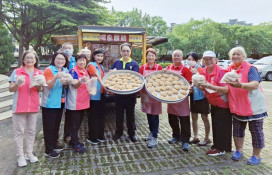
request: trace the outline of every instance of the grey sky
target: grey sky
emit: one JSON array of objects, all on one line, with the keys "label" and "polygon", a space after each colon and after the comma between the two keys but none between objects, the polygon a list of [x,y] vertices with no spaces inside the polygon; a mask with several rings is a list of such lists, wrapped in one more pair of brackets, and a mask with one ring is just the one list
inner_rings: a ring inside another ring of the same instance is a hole
[{"label": "grey sky", "polygon": [[152,16],[160,16],[166,21],[169,26],[171,22],[179,24],[188,22],[191,18],[198,19],[209,18],[217,22],[228,22],[229,19],[237,19],[240,21],[246,21],[246,23],[252,23],[256,25],[263,22],[272,22],[272,0],[111,0],[111,3],[106,5],[110,10],[113,5],[115,10],[122,11],[131,11],[134,7],[140,9],[144,13],[146,13]]}]

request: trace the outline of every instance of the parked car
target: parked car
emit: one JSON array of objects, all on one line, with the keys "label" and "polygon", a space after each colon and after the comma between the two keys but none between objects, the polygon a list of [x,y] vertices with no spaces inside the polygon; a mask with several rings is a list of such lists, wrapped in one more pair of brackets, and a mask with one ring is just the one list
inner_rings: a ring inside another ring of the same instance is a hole
[{"label": "parked car", "polygon": [[231,60],[218,60],[217,66],[218,65],[222,67],[222,68],[226,69],[228,66],[229,65],[231,64]]},{"label": "parked car", "polygon": [[266,56],[268,57],[263,57],[263,58],[257,61],[253,64],[258,70],[259,73],[261,77],[268,81],[272,81],[272,56]]},{"label": "parked car", "polygon": [[247,58],[244,60],[248,62],[251,64],[253,64],[257,61],[259,61],[257,59]]}]

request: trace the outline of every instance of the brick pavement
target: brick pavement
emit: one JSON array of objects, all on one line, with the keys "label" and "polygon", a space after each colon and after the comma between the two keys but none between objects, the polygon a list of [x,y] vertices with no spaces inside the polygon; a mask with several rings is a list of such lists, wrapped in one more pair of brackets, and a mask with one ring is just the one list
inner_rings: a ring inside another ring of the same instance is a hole
[{"label": "brick pavement", "polygon": [[[160,117],[160,130],[158,139],[159,141],[157,148],[149,149],[143,139],[149,133],[148,126],[145,114],[141,112],[139,99],[136,106],[137,135],[139,139],[138,143],[133,143],[124,135],[121,140],[113,141],[112,137],[114,133],[115,123],[115,114],[113,105],[108,105],[106,111],[106,125],[105,136],[108,142],[93,146],[86,142],[87,132],[87,120],[85,119],[80,131],[80,138],[87,148],[87,153],[83,154],[75,153],[66,146],[66,148],[58,159],[47,158],[43,155],[44,151],[44,145],[41,131],[36,140],[35,152],[39,159],[39,163],[30,164],[25,168],[17,168],[17,174],[47,174],[60,175],[77,174],[81,175],[102,174],[272,174],[272,138],[271,125],[272,121],[270,112],[270,118],[266,119],[264,127],[266,143],[266,147],[262,153],[262,162],[260,166],[250,166],[246,164],[248,158],[250,158],[252,152],[250,134],[248,130],[246,132],[244,157],[240,162],[235,162],[230,159],[231,153],[222,156],[214,157],[206,156],[205,153],[210,146],[202,147],[193,145],[188,153],[181,149],[181,143],[169,145],[167,141],[171,136],[171,131],[168,123],[166,110],[163,110],[163,114]],[[204,138],[204,128],[203,123],[199,117],[199,128],[200,138]],[[61,137],[63,133],[63,121],[60,135]],[[167,109],[164,103],[164,109]],[[234,143],[233,148],[234,151]]]}]

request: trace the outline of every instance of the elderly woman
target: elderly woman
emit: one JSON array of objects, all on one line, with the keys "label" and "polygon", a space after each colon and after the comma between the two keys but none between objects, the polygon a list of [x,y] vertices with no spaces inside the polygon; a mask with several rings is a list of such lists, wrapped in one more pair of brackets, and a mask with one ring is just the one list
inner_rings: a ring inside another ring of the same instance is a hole
[{"label": "elderly woman", "polygon": [[[192,93],[190,96],[190,107],[192,119],[192,125],[193,129],[194,137],[190,142],[190,144],[197,144],[200,146],[205,146],[211,142],[209,138],[210,128],[210,123],[208,118],[209,110],[210,112],[209,105],[209,104],[204,94],[200,89],[193,85],[192,89]],[[192,73],[193,75],[197,73],[201,73],[202,69],[202,67],[196,62],[200,59],[198,54],[194,52],[190,52],[186,57],[187,59],[187,63],[189,67],[189,69]],[[198,114],[201,114],[201,117],[204,123],[205,129],[205,136],[204,140],[200,142],[198,135]]]},{"label": "elderly woman", "polygon": [[[10,82],[9,91],[14,92],[13,99],[13,107],[12,105],[13,113],[12,117],[13,125],[14,136],[16,147],[16,153],[18,166],[22,167],[27,165],[26,160],[30,160],[31,163],[37,162],[38,158],[33,154],[33,149],[35,138],[36,126],[36,122],[39,110],[39,92],[42,88],[41,86],[37,86],[30,88],[31,78],[36,75],[40,75],[43,73],[37,69],[38,65],[38,57],[35,51],[27,51],[23,54],[22,61],[22,67],[14,70],[11,75],[9,82]],[[23,141],[24,139],[24,135],[26,135],[25,140],[26,151],[26,155],[24,155],[24,145]]]},{"label": "elderly woman", "polygon": [[[116,93],[116,131],[114,136],[113,139],[116,140],[120,139],[122,137],[123,133],[124,111],[126,111],[126,122],[128,130],[128,134],[131,141],[137,143],[138,139],[136,135],[135,113],[136,96],[136,93],[133,94],[127,95],[117,95]],[[120,51],[122,58],[116,60],[113,64],[111,68],[111,69],[124,70],[128,70],[132,71],[139,72],[139,66],[137,62],[130,57],[131,53],[132,47],[129,43],[123,43],[120,47]]]},{"label": "elderly woman", "polygon": [[200,84],[199,88],[203,88],[206,97],[211,105],[212,131],[213,129],[213,141],[214,145],[206,153],[207,155],[214,156],[223,155],[227,152],[231,152],[231,141],[232,123],[232,119],[229,108],[227,95],[228,89],[227,84],[220,83],[221,80],[225,73],[225,70],[216,64],[217,60],[215,53],[212,51],[205,51],[202,58],[206,67],[202,70],[201,74],[205,76],[206,82]]},{"label": "elderly woman", "polygon": [[44,74],[46,81],[48,86],[44,88],[42,95],[42,100],[41,104],[42,108],[43,130],[44,132],[45,152],[45,156],[56,158],[60,156],[59,151],[63,150],[62,146],[58,144],[58,137],[60,125],[64,107],[65,99],[65,91],[63,86],[60,82],[60,79],[63,73],[68,73],[68,69],[66,68],[68,63],[68,59],[64,53],[56,53],[53,57],[50,66],[45,69]]},{"label": "elderly woman", "polygon": [[[161,102],[158,101],[154,99],[150,96],[148,95],[145,89],[144,88],[141,92],[141,110],[147,114],[147,117],[149,126],[150,134],[144,140],[149,141],[147,146],[150,148],[153,148],[157,146],[158,142],[157,140],[159,127],[159,116],[162,112],[162,107]],[[150,48],[146,51],[147,63],[147,64],[141,66],[140,69],[139,73],[143,75],[144,77],[148,76],[148,74],[153,72],[155,71],[162,70],[162,66],[155,63],[157,53],[154,49]]]},{"label": "elderly woman", "polygon": [[80,143],[80,141],[78,135],[79,130],[86,110],[90,107],[90,103],[89,99],[90,97],[87,88],[87,84],[83,82],[85,82],[89,79],[88,72],[85,70],[87,58],[86,55],[81,54],[76,56],[76,66],[69,71],[69,72],[72,76],[74,80],[73,84],[70,84],[69,87],[67,94],[66,102],[66,106],[67,114],[70,118],[71,122],[69,127],[71,135],[71,139],[69,143],[69,146],[74,149],[75,152],[84,153],[86,152],[86,148],[85,148],[83,143]]},{"label": "elderly woman", "polygon": [[252,139],[253,153],[252,157],[248,160],[248,164],[257,165],[260,163],[261,159],[260,154],[264,145],[263,120],[267,116],[267,112],[265,100],[260,86],[261,78],[256,68],[244,60],[247,56],[245,51],[243,47],[235,47],[229,51],[229,56],[233,63],[226,69],[229,71],[234,71],[241,77],[234,82],[230,83],[228,96],[231,113],[233,113],[233,132],[234,140],[236,151],[232,156],[232,160],[240,160],[243,155],[243,146],[244,142],[245,130],[247,123],[249,124],[249,129],[251,133]]},{"label": "elderly woman", "polygon": [[[190,118],[189,101],[187,96],[182,102],[170,104],[167,105],[167,110],[169,123],[172,129],[172,138],[167,141],[171,144],[177,142],[181,140],[182,142],[182,149],[186,151],[190,150],[189,140],[191,136],[190,125]],[[171,71],[179,74],[185,78],[188,82],[191,82],[192,74],[190,70],[182,64],[183,56],[183,52],[180,50],[175,50],[172,54],[172,60],[173,64],[169,65],[167,68],[168,71]]]}]

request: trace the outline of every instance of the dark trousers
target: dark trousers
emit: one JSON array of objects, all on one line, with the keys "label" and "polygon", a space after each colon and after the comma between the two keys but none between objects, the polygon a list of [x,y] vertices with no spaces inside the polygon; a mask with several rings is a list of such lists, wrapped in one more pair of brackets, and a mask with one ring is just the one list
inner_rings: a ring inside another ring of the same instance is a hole
[{"label": "dark trousers", "polygon": [[128,130],[128,135],[130,136],[134,136],[135,134],[136,129],[135,118],[135,113],[134,115],[136,101],[136,97],[133,93],[132,95],[116,95],[116,134],[118,135],[122,135],[123,133],[124,114],[124,111],[126,111],[126,122]]},{"label": "dark trousers", "polygon": [[157,115],[147,114],[148,123],[149,125],[150,133],[152,133],[153,137],[157,138],[158,137],[159,123],[159,115]]},{"label": "dark trousers", "polygon": [[72,130],[69,128],[71,125],[71,118],[67,112],[67,109],[65,112],[64,128],[64,133],[63,138],[65,139],[70,136],[71,136],[70,131]]},{"label": "dark trousers", "polygon": [[88,119],[89,139],[92,140],[100,139],[104,139],[105,118],[105,96],[101,94],[101,99],[99,100],[91,100],[90,102],[90,106],[88,118]]},{"label": "dark trousers", "polygon": [[70,118],[71,123],[70,123],[71,125],[69,126],[70,130],[71,138],[70,145],[75,146],[73,145],[78,145],[80,143],[79,140],[78,134],[83,118],[85,114],[85,110],[70,110],[66,109],[66,111]]},{"label": "dark trousers", "polygon": [[189,142],[190,136],[191,138],[190,121],[190,117],[188,116],[179,116],[171,114],[168,114],[168,117],[169,123],[172,129],[173,133],[172,135],[173,137],[178,139],[181,138],[181,141],[184,142]]},{"label": "dark trousers", "polygon": [[232,142],[232,116],[230,112],[229,108],[223,108],[211,105],[211,111],[212,125],[214,148],[215,148],[221,151],[231,152]]},{"label": "dark trousers", "polygon": [[44,134],[45,150],[46,153],[50,153],[55,147],[58,141],[58,137],[61,120],[63,111],[64,103],[63,105],[62,103],[61,108],[46,108],[42,107],[42,112],[43,130]]}]

